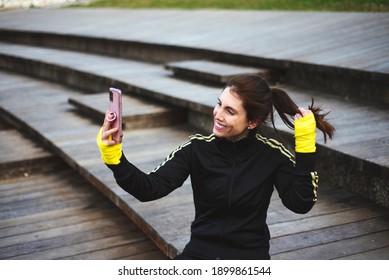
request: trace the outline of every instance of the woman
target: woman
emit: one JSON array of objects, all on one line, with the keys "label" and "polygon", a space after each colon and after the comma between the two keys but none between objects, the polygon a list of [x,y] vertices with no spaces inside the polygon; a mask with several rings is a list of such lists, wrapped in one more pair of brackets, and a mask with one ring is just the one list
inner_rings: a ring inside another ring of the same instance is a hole
[{"label": "woman", "polygon": [[[233,78],[228,82],[222,92],[214,109],[214,123],[213,132],[210,136],[194,135],[185,143],[172,152],[155,170],[148,174],[143,173],[128,161],[122,151],[121,144],[109,139],[118,128],[111,128],[109,122],[105,122],[97,137],[103,160],[112,171],[118,185],[141,201],[154,200],[163,197],[182,185],[190,174],[195,206],[195,217],[191,227],[191,239],[181,254],[175,259],[269,259],[269,242],[270,236],[266,221],[267,209],[275,186],[284,205],[295,213],[307,213],[313,206],[317,198],[317,189],[318,177],[314,168],[316,157],[315,136],[316,124],[326,137],[333,137],[334,128],[324,120],[325,114],[312,104],[308,109],[298,108],[283,90],[269,87],[266,81],[256,75],[241,75]],[[295,157],[277,140],[266,138],[256,133],[257,126],[270,121],[275,129],[273,106],[287,126],[295,129]]]}]

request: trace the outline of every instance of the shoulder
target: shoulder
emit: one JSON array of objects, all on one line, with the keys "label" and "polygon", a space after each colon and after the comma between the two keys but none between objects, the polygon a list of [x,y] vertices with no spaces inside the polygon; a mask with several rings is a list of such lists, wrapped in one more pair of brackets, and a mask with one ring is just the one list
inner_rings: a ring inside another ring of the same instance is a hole
[{"label": "shoulder", "polygon": [[189,140],[191,142],[200,142],[209,143],[215,140],[216,138],[214,134],[207,135],[205,136],[201,134],[190,135]]},{"label": "shoulder", "polygon": [[188,151],[193,148],[190,147],[194,145],[196,146],[197,143],[208,143],[212,142],[215,138],[216,137],[212,134],[208,136],[205,136],[201,134],[194,134],[196,135],[191,135],[187,141],[176,148],[172,153],[175,153],[179,151],[184,150]]},{"label": "shoulder", "polygon": [[280,142],[272,138],[268,138],[261,135],[256,133],[255,138],[258,142],[263,144],[269,149],[277,153],[278,153],[287,159],[295,163],[295,158],[293,154]]}]

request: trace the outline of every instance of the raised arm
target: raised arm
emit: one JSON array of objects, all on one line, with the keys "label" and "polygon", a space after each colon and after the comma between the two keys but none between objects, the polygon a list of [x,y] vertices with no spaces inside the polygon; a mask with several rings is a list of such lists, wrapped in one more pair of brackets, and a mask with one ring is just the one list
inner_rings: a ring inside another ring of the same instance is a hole
[{"label": "raised arm", "polygon": [[315,170],[316,154],[316,147],[315,143],[316,133],[316,123],[313,113],[309,110],[299,108],[301,114],[296,114],[294,126],[295,126],[295,150],[296,154],[294,163],[288,160],[277,169],[275,177],[275,185],[282,201],[285,206],[294,212],[299,213],[307,213],[313,206],[317,200],[318,176]]},{"label": "raised arm", "polygon": [[189,175],[190,169],[190,156],[191,142],[189,141],[176,149],[153,171],[148,174],[145,173],[128,161],[122,150],[122,142],[118,143],[112,140],[110,135],[117,130],[110,128],[109,123],[105,122],[103,126],[100,130],[97,136],[96,141],[101,153],[102,160],[112,171],[119,186],[132,195],[141,201],[148,201],[157,199],[163,197],[182,185]]}]

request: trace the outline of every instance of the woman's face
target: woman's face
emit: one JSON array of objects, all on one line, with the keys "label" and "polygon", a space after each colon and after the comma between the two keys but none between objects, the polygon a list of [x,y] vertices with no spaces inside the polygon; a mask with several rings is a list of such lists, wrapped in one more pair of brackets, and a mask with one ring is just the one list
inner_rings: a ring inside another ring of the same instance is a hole
[{"label": "woman's face", "polygon": [[254,128],[256,125],[252,122],[248,121],[247,117],[247,113],[243,106],[243,102],[236,93],[230,91],[230,87],[226,87],[222,92],[214,109],[213,116],[214,114],[214,121],[213,134],[218,137],[226,138],[234,142],[238,141],[248,136],[248,127]]}]

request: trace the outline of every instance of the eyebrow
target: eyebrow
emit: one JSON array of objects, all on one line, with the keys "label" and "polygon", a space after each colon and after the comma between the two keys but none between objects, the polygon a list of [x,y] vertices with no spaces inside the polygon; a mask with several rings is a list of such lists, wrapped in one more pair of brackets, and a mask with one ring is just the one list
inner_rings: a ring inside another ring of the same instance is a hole
[{"label": "eyebrow", "polygon": [[[234,108],[230,106],[226,106],[226,109],[234,111],[234,113],[239,113],[237,112],[239,111]],[[221,100],[220,99],[219,97],[218,100],[220,103],[221,104],[223,104]]]}]

